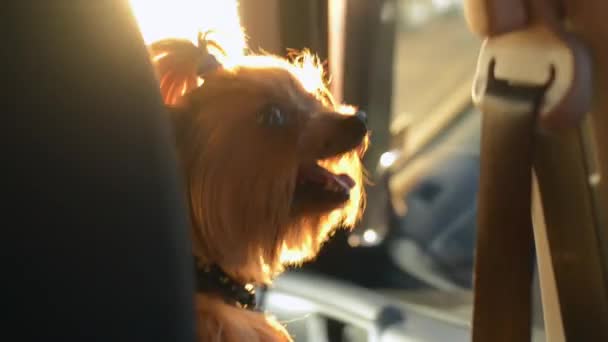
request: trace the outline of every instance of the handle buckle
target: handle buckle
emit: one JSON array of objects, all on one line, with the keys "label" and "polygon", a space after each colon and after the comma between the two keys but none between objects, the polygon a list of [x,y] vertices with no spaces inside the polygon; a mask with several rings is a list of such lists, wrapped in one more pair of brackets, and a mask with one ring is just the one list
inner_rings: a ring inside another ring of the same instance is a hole
[{"label": "handle buckle", "polygon": [[512,97],[514,93],[530,88],[543,89],[542,99],[536,108],[541,128],[551,130],[578,125],[591,106],[591,61],[586,49],[572,36],[566,33],[558,34],[543,25],[535,25],[523,30],[515,31],[486,39],[482,45],[473,86],[473,100],[476,105],[483,103],[485,96],[492,92],[494,96]]}]

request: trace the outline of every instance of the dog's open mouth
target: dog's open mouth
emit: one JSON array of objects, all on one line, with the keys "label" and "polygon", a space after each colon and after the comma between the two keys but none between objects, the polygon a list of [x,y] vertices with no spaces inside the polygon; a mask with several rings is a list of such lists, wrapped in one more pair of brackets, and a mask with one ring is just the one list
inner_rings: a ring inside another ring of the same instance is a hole
[{"label": "dog's open mouth", "polygon": [[300,165],[297,176],[297,182],[294,194],[294,204],[297,205],[316,208],[320,210],[328,210],[335,209],[349,200],[350,196],[350,191],[356,184],[354,180],[349,176],[345,174],[335,174],[315,163]]}]

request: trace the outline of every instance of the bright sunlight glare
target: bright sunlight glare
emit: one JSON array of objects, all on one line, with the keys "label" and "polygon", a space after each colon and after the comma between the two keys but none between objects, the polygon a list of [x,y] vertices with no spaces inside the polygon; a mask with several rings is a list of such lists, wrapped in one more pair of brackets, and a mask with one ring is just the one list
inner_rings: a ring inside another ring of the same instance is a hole
[{"label": "bright sunlight glare", "polygon": [[[221,46],[228,56],[222,57],[222,63],[224,67],[229,68],[239,65],[255,66],[260,67],[281,66],[291,71],[302,83],[306,90],[312,93],[323,92],[325,87],[324,72],[322,64],[313,53],[302,53],[290,63],[274,58],[251,56],[244,57],[247,44],[244,31],[241,26],[238,8],[238,0],[129,0],[146,45],[162,39],[173,38],[187,39],[196,44],[199,32],[213,31],[211,38]],[[343,108],[347,114],[351,114],[347,108]]]},{"label": "bright sunlight glare", "polygon": [[240,24],[237,0],[129,0],[146,45],[161,39],[172,38],[188,39],[196,43],[198,32],[214,31],[213,39],[217,41],[227,53],[232,56],[242,55],[246,46],[246,40]]},{"label": "bright sunlight glare", "polygon": [[398,152],[394,151],[390,151],[383,153],[380,157],[380,166],[385,169],[388,168],[393,165],[398,158]]},{"label": "bright sunlight glare", "polygon": [[367,229],[363,234],[363,238],[366,243],[372,244],[376,242],[378,238],[378,235],[376,231],[372,229]]}]

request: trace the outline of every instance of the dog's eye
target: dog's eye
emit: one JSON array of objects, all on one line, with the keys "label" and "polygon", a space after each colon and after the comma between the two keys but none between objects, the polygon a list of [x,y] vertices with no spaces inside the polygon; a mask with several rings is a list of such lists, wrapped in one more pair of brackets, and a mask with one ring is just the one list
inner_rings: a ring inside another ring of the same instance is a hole
[{"label": "dog's eye", "polygon": [[266,126],[275,127],[280,127],[286,125],[288,121],[287,115],[277,106],[272,105],[265,108],[260,112],[258,113],[257,120],[258,124]]}]

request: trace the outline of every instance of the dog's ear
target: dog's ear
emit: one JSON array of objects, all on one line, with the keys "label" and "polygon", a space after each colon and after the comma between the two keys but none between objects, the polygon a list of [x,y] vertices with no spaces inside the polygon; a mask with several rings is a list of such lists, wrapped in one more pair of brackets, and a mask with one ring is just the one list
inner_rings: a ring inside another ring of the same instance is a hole
[{"label": "dog's ear", "polygon": [[163,100],[166,105],[176,105],[183,95],[200,86],[204,77],[222,68],[215,55],[210,52],[209,48],[213,49],[215,53],[224,54],[224,52],[219,45],[207,39],[207,34],[200,33],[198,39],[199,46],[194,45],[191,41],[183,39],[168,39],[157,41],[149,46],[149,50],[152,62],[160,84],[160,89]]}]

